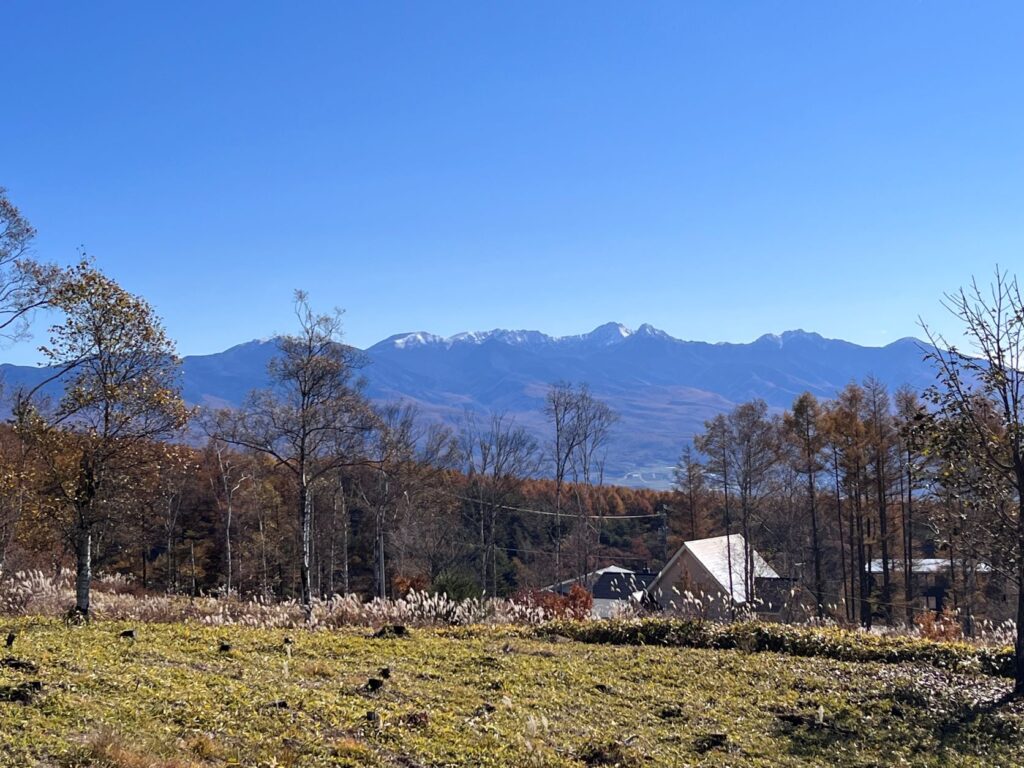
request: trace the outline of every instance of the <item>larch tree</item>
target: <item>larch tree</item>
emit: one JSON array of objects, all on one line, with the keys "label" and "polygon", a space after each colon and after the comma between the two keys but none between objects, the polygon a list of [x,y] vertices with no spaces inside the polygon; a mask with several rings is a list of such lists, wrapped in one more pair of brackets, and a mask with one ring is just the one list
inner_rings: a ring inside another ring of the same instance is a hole
[{"label": "larch tree", "polygon": [[689,523],[689,539],[694,540],[699,538],[698,509],[699,503],[703,496],[706,482],[704,466],[696,459],[692,445],[686,445],[682,451],[673,472],[675,489],[685,500]]},{"label": "larch tree", "polygon": [[915,496],[920,490],[924,462],[922,454],[925,437],[923,426],[926,415],[924,404],[916,391],[904,385],[895,393],[896,421],[898,442],[901,512],[905,617],[908,623],[913,621],[915,586],[914,570],[915,550]]},{"label": "larch tree", "polygon": [[[849,565],[843,567],[849,575],[849,592],[844,597],[848,617],[851,621],[858,612],[862,625],[869,626],[871,621],[870,584],[867,559],[867,534],[863,500],[863,488],[865,484],[866,446],[866,429],[862,420],[864,396],[863,390],[857,383],[849,383],[826,409],[825,421],[827,438],[835,475],[836,503],[842,556],[844,528],[847,538]],[[846,510],[844,526],[843,503],[844,497]]]},{"label": "larch tree", "polygon": [[[720,414],[705,422],[705,431],[695,436],[694,443],[696,449],[707,457],[706,467],[709,474],[716,476],[722,490],[724,526],[727,544],[726,548],[729,594],[731,599],[735,594],[734,576],[735,572],[731,538],[733,525],[730,501],[731,476],[734,465],[734,447],[733,434],[726,414]],[[730,599],[730,612],[735,616],[735,603]]]},{"label": "larch tree", "polygon": [[868,457],[878,525],[877,535],[872,538],[878,542],[882,580],[882,589],[879,601],[879,608],[887,623],[891,623],[894,593],[890,550],[891,528],[888,499],[893,471],[891,467],[893,448],[895,444],[896,433],[888,391],[884,384],[874,377],[868,377],[864,383],[865,398],[864,403],[865,412],[863,419],[867,432]]},{"label": "larch tree", "polygon": [[740,506],[741,526],[744,542],[744,565],[743,572],[747,599],[752,600],[756,595],[756,575],[753,565],[753,543],[751,539],[752,524],[757,513],[769,480],[778,460],[779,426],[777,419],[769,417],[767,403],[759,399],[738,406],[727,415],[727,427],[731,433],[730,445],[732,452],[733,477]]},{"label": "larch tree", "polygon": [[825,437],[821,429],[822,413],[820,405],[812,393],[805,392],[796,399],[791,410],[784,415],[784,429],[791,466],[806,480],[807,508],[811,526],[811,545],[814,575],[814,586],[818,618],[823,618],[825,597],[823,571],[823,546],[818,506],[818,477],[824,467],[822,454],[825,447]]},{"label": "larch tree", "polygon": [[179,362],[173,346],[151,306],[84,261],[64,271],[52,284],[48,304],[63,315],[63,320],[50,328],[50,342],[40,348],[54,376],[60,378],[65,393],[52,407],[34,396],[36,391],[19,393],[15,408],[17,429],[40,457],[46,468],[46,484],[51,500],[49,506],[74,551],[76,564],[76,601],[72,615],[81,620],[89,620],[95,532],[102,524],[116,523],[137,473],[160,459],[161,451],[153,448],[182,429],[190,415],[179,393]]}]

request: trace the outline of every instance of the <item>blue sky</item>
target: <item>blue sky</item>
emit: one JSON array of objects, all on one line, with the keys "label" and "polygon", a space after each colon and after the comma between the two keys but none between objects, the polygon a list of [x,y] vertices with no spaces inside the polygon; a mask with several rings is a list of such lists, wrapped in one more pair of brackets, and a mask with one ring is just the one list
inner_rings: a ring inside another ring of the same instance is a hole
[{"label": "blue sky", "polygon": [[[1020,3],[882,2],[530,3],[42,3],[26,0],[5,3],[3,17],[4,96],[0,132],[0,182],[40,231],[35,250],[40,258],[68,262],[83,245],[107,272],[154,302],[183,353],[205,353],[290,328],[291,289],[306,288],[319,307],[345,307],[348,341],[363,346],[401,331],[455,332],[504,326],[576,334],[611,319],[635,326],[647,321],[681,338],[736,341],[797,327],[870,345],[917,333],[918,314],[949,331],[939,296],[998,264],[1015,269],[1024,253],[1024,10]],[[9,362],[35,359],[30,346],[0,352]]]}]

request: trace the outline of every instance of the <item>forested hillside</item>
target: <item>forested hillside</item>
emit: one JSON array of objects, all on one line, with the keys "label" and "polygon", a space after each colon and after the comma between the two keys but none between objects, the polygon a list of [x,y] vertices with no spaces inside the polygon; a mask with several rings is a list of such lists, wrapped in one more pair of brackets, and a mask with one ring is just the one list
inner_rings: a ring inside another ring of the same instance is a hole
[{"label": "forested hillside", "polygon": [[[764,336],[749,344],[716,344],[678,340],[648,325],[633,331],[612,322],[580,336],[554,338],[535,331],[497,331],[461,334],[446,340],[426,333],[400,334],[367,348],[354,360],[366,382],[366,395],[377,404],[399,401],[415,404],[424,416],[458,428],[468,412],[485,419],[490,413],[508,414],[540,441],[545,435],[544,398],[550,383],[561,381],[584,382],[619,415],[613,439],[605,448],[605,470],[608,481],[667,489],[680,444],[702,428],[704,421],[750,399],[764,399],[774,412],[780,412],[805,390],[821,398],[834,397],[850,381],[872,376],[893,390],[905,384],[919,390],[935,382],[935,370],[923,359],[928,345],[913,339],[903,339],[881,348],[865,347],[800,331]],[[239,406],[251,389],[267,385],[267,365],[278,352],[279,338],[244,343],[215,354],[182,358],[182,394],[188,403],[209,407]],[[26,366],[4,366],[0,369],[8,388],[38,383],[48,373]],[[45,390],[53,395],[60,392],[56,382]]]}]

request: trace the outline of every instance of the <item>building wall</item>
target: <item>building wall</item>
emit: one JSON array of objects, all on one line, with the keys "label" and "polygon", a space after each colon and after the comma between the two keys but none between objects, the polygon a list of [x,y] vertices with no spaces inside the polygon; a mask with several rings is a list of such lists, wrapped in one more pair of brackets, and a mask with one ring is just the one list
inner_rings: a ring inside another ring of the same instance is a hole
[{"label": "building wall", "polygon": [[592,617],[597,618],[615,618],[621,615],[628,615],[632,608],[633,604],[626,600],[601,598],[594,598],[591,613]]},{"label": "building wall", "polygon": [[[656,585],[652,595],[664,610],[699,614],[711,619],[724,619],[731,615],[730,603],[727,593],[722,590],[716,581],[689,551],[684,551],[664,573]],[[685,596],[688,591],[700,602],[699,606],[689,603]]]}]

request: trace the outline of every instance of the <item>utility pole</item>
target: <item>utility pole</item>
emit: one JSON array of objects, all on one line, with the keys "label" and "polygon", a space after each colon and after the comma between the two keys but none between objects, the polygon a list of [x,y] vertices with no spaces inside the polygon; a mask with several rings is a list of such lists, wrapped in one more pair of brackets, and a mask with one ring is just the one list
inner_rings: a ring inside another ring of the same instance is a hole
[{"label": "utility pole", "polygon": [[663,503],[660,508],[659,512],[660,520],[660,534],[661,554],[662,568],[668,561],[668,517],[667,513],[672,510]]}]

